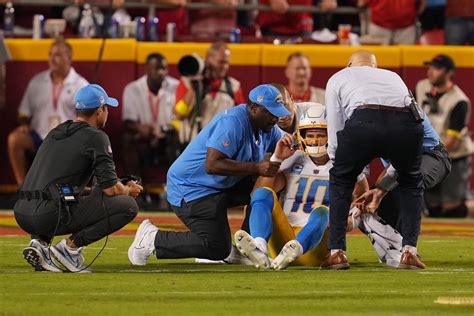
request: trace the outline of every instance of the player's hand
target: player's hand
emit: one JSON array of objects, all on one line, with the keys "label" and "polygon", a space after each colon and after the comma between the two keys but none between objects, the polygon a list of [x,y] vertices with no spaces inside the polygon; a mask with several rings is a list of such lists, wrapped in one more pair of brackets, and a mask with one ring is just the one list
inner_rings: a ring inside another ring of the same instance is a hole
[{"label": "player's hand", "polygon": [[274,155],[279,159],[284,160],[288,158],[294,154],[296,150],[295,148],[292,148],[295,138],[295,136],[288,134],[284,136],[277,142],[277,143]]},{"label": "player's hand", "polygon": [[129,193],[128,195],[134,198],[137,198],[140,192],[141,193],[143,191],[143,187],[140,185],[135,181],[130,181],[127,183],[127,187],[129,187]]},{"label": "player's hand", "polygon": [[383,198],[386,194],[386,192],[380,189],[376,188],[366,192],[358,198],[352,202],[351,206],[353,206],[357,207],[363,211],[366,212],[371,213],[375,213],[377,210]]},{"label": "player's hand", "polygon": [[287,1],[285,0],[271,0],[270,3],[270,5],[273,11],[279,14],[282,14],[286,13],[289,7],[289,5]]},{"label": "player's hand", "polygon": [[267,160],[263,160],[257,164],[258,175],[266,177],[274,177],[277,173],[279,171],[280,163],[276,162],[271,162]]}]

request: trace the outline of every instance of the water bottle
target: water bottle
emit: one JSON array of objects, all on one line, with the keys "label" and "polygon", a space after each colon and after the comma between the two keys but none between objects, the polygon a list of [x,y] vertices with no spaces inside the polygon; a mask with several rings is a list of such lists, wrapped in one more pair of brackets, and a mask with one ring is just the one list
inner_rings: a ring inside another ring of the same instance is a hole
[{"label": "water bottle", "polygon": [[233,43],[240,43],[241,41],[241,32],[239,28],[232,28],[231,32],[230,33],[230,42]]},{"label": "water bottle", "polygon": [[149,41],[155,42],[159,40],[158,29],[159,21],[158,17],[155,17],[151,18],[150,16],[148,23],[148,37]]},{"label": "water bottle", "polygon": [[110,25],[108,31],[109,38],[119,38],[120,36],[120,27],[119,22],[116,18],[112,17]]},{"label": "water bottle", "polygon": [[166,27],[166,42],[175,42],[176,38],[176,24],[174,23],[168,23]]},{"label": "water bottle", "polygon": [[135,33],[137,42],[138,41],[145,41],[145,24],[146,20],[145,17],[136,17],[135,20],[136,28]]},{"label": "water bottle", "polygon": [[33,18],[33,34],[32,38],[35,39],[40,39],[44,37],[44,16],[40,14],[35,14]]},{"label": "water bottle", "polygon": [[92,10],[90,4],[85,3],[82,12],[82,17],[79,24],[79,33],[80,37],[85,38],[92,38],[95,36],[96,32],[96,27],[94,21]]},{"label": "water bottle", "polygon": [[12,2],[7,2],[5,7],[4,16],[4,33],[5,37],[13,37],[13,34],[15,22],[15,11],[13,7]]}]

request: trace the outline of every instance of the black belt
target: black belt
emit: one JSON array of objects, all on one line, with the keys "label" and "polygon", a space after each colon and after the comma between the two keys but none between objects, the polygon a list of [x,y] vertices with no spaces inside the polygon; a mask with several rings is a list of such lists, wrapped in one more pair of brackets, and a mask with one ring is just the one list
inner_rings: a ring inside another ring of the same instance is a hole
[{"label": "black belt", "polygon": [[34,190],[36,191],[20,191],[19,194],[19,199],[28,200],[34,199],[45,200],[53,200],[51,195],[50,193],[39,190]]},{"label": "black belt", "polygon": [[363,104],[363,105],[358,107],[357,109],[370,109],[386,111],[395,112],[410,112],[410,108],[408,107],[399,107],[387,106],[376,104]]}]

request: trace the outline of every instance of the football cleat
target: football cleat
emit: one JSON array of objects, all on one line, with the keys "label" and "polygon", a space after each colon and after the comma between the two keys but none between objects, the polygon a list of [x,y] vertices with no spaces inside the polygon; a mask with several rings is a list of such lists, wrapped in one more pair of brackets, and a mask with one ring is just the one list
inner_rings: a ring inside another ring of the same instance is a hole
[{"label": "football cleat", "polygon": [[257,248],[254,239],[246,231],[240,230],[235,233],[235,240],[236,246],[240,253],[248,258],[254,264],[257,269],[261,269],[266,270],[270,268],[271,263],[268,255]]},{"label": "football cleat", "polygon": [[278,255],[273,261],[271,267],[276,270],[281,270],[286,268],[290,263],[294,261],[303,253],[303,249],[301,245],[297,240],[293,239],[286,243]]}]

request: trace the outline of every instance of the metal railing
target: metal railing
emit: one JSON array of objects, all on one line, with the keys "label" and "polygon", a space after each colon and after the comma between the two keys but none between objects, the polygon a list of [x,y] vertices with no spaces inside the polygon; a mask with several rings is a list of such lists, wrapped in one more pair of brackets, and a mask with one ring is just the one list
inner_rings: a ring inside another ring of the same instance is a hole
[{"label": "metal railing", "polygon": [[[271,11],[272,9],[269,5],[255,4],[240,4],[234,7],[208,3],[195,3],[186,3],[183,7],[189,10],[199,10],[203,9],[212,10],[227,10],[250,11],[256,10],[261,11]],[[74,5],[76,1],[68,0],[14,0],[10,1],[15,5],[55,6],[63,6]],[[155,8],[159,9],[162,8],[167,9],[180,7],[178,5],[159,3],[152,3],[148,1],[125,1],[123,6],[127,8]],[[317,6],[290,5],[288,12],[299,12],[322,13],[321,9]],[[331,13],[338,14],[357,14],[365,10],[354,7],[342,6],[331,11]],[[96,1],[92,0],[90,1],[83,1],[99,7],[106,7],[110,6],[109,1]],[[1,2],[7,2],[3,0]]]}]

